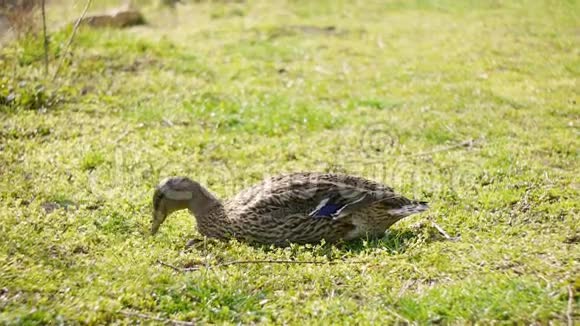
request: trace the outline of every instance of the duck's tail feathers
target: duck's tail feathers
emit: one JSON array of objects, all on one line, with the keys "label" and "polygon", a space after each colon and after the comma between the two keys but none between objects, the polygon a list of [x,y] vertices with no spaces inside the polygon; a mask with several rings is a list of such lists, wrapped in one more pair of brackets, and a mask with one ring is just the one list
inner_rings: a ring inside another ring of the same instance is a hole
[{"label": "duck's tail feathers", "polygon": [[411,201],[411,203],[396,208],[392,208],[387,211],[389,215],[401,218],[414,214],[423,212],[429,209],[427,202],[421,201]]}]

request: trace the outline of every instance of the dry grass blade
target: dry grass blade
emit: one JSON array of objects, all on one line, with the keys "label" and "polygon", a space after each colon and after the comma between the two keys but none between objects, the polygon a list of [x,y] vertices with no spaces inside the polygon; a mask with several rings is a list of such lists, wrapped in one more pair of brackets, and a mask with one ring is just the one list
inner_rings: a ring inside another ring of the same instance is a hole
[{"label": "dry grass blade", "polygon": [[392,315],[397,318],[398,321],[402,321],[408,325],[412,325],[415,323],[412,323],[407,319],[399,314],[395,311],[388,307],[383,308]]},{"label": "dry grass blade", "polygon": [[436,228],[439,233],[448,240],[455,241],[459,239],[459,237],[453,237],[448,234],[443,228],[436,223],[437,222],[432,221],[432,224],[434,228]]},{"label": "dry grass blade", "polygon": [[474,145],[479,142],[476,140],[471,139],[455,144],[451,145],[441,148],[429,151],[417,153],[415,154],[411,154],[408,156],[423,156],[430,155],[436,153],[448,151],[453,150],[459,148],[470,148],[474,146]]}]

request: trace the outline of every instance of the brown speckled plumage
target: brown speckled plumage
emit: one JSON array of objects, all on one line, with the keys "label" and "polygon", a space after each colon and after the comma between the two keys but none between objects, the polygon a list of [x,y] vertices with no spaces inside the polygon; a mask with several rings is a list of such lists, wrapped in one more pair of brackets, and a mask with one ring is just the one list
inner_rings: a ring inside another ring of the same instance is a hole
[{"label": "brown speckled plumage", "polygon": [[393,189],[379,183],[357,177],[337,174],[307,173],[295,173],[267,179],[260,183],[243,191],[231,199],[221,202],[196,182],[184,177],[169,178],[161,182],[154,194],[154,213],[152,233],[156,233],[160,225],[171,212],[187,208],[195,215],[199,232],[206,236],[222,239],[235,238],[246,242],[282,245],[293,243],[316,243],[324,239],[328,242],[335,242],[342,239],[347,240],[368,236],[380,236],[394,223],[406,216],[423,211],[429,207],[423,202],[412,201],[395,193]]}]

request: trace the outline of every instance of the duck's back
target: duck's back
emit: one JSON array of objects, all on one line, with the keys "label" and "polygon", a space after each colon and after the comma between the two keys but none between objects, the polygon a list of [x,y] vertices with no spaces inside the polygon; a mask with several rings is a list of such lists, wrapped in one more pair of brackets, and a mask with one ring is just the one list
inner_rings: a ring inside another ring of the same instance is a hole
[{"label": "duck's back", "polygon": [[387,227],[394,222],[385,220],[390,211],[403,209],[408,206],[419,204],[394,193],[393,189],[382,184],[359,177],[337,174],[307,173],[294,173],[270,178],[243,191],[225,203],[225,209],[231,224],[234,235],[249,241],[280,244],[289,242],[302,243],[318,242],[323,239],[329,242],[334,242],[340,239],[349,239],[361,236],[364,232],[375,233],[384,232]]}]

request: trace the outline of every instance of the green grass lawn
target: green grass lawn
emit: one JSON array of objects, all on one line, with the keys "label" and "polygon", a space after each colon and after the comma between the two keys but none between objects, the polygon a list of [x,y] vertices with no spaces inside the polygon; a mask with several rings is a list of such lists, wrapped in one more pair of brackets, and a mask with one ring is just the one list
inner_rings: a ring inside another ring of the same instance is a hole
[{"label": "green grass lawn", "polygon": [[[191,1],[173,10],[148,4],[143,8],[149,25],[121,30],[79,30],[68,54],[63,52],[72,28],[58,27],[80,15],[84,1],[48,6],[51,72],[63,61],[58,78],[44,80],[42,40],[30,36],[0,48],[0,324],[87,324],[158,322],[148,317],[213,323],[322,324],[449,323],[571,323],[578,318],[580,284],[579,147],[580,4],[576,1],[458,1],[452,0],[378,1]],[[197,179],[224,199],[267,176],[303,170],[345,172],[387,183],[406,196],[429,201],[432,210],[397,223],[383,238],[329,246],[258,247],[236,242],[204,241],[188,250],[185,241],[199,236],[193,219],[185,211],[171,216],[156,237],[149,237],[152,189],[165,176],[184,175]],[[215,266],[223,262],[262,259],[330,262],[326,264],[254,264]],[[183,273],[159,264],[158,260],[178,267],[211,266]],[[437,233],[433,221],[459,240],[449,242]]]}]

